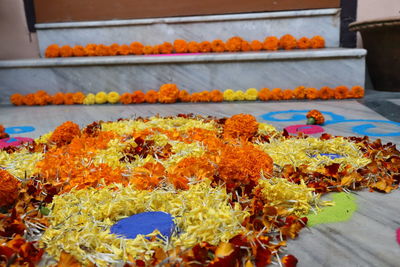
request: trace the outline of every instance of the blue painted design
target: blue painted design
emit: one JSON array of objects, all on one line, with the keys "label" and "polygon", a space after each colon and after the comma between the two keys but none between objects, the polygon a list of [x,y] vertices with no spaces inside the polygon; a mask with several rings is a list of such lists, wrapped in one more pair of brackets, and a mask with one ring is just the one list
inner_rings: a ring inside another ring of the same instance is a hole
[{"label": "blue painted design", "polygon": [[18,140],[12,137],[8,138],[6,141],[5,139],[5,143],[10,143],[18,141]]},{"label": "blue painted design", "polygon": [[[400,136],[400,131],[389,132],[387,133],[381,133],[370,130],[374,128],[379,128],[379,126],[375,125],[380,123],[384,124],[388,124],[400,127],[400,123],[386,120],[371,120],[359,119],[355,120],[353,119],[347,119],[343,116],[332,112],[325,111],[321,111],[321,113],[330,117],[331,118],[325,121],[324,125],[330,125],[340,123],[358,122],[359,124],[351,128],[353,132],[359,135],[364,135],[376,137],[395,136]],[[309,110],[287,110],[285,111],[279,111],[271,112],[261,115],[261,118],[268,121],[283,122],[302,121],[306,120],[306,115]],[[286,119],[282,119],[274,117],[281,114],[290,114],[292,118]],[[370,124],[374,122],[376,124]]]},{"label": "blue painted design", "polygon": [[5,130],[6,133],[11,134],[18,134],[30,132],[35,131],[35,128],[31,126],[17,126],[13,127],[7,127]]},{"label": "blue painted design", "polygon": [[110,230],[112,234],[119,235],[126,238],[132,239],[136,238],[138,234],[146,235],[151,233],[158,229],[162,236],[170,238],[176,228],[175,224],[173,220],[173,216],[168,213],[155,211],[157,212],[145,212],[133,215],[127,218],[125,218],[117,222],[112,226]]},{"label": "blue painted design", "polygon": [[330,159],[343,158],[344,156],[337,154],[330,153],[332,154],[326,153],[321,153],[317,155],[314,155],[310,156],[313,158],[318,156],[318,155],[325,156],[329,157]]}]

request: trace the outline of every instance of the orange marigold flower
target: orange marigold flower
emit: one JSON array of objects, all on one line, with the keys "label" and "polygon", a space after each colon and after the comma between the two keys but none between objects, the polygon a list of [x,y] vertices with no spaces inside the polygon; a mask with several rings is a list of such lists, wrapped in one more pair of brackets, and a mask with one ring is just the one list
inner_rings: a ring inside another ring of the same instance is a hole
[{"label": "orange marigold flower", "polygon": [[153,54],[161,54],[160,49],[161,45],[154,45],[153,48]]},{"label": "orange marigold flower", "polygon": [[70,93],[65,93],[64,98],[64,104],[67,105],[73,105],[74,103],[74,94],[69,92]]},{"label": "orange marigold flower", "polygon": [[334,91],[330,88],[326,86],[324,87],[322,87],[319,91],[319,95],[321,99],[326,100],[330,99],[334,97]]},{"label": "orange marigold flower", "polygon": [[187,157],[179,161],[178,164],[169,170],[168,171],[168,178],[169,182],[173,184],[176,189],[182,189],[186,190],[190,187],[188,187],[189,179],[202,180],[207,178],[212,179],[216,171],[215,166],[211,163],[207,157]]},{"label": "orange marigold flower", "polygon": [[206,53],[212,52],[211,51],[211,43],[208,41],[204,41],[200,43],[199,46],[199,52]]},{"label": "orange marigold flower", "polygon": [[210,92],[208,91],[203,91],[201,92],[200,93],[200,98],[201,102],[210,102]]},{"label": "orange marigold flower", "polygon": [[64,103],[64,98],[65,100],[64,93],[58,92],[60,93],[56,93],[54,96],[53,95],[51,100],[52,104],[59,105],[65,104]]},{"label": "orange marigold flower", "polygon": [[315,88],[306,88],[305,93],[306,93],[306,97],[309,99],[313,100],[319,98],[319,91]]},{"label": "orange marigold flower", "polygon": [[148,55],[154,54],[154,47],[149,45],[148,45],[144,47],[143,50],[143,54]]},{"label": "orange marigold flower", "polygon": [[348,96],[348,87],[344,86],[339,86],[334,89],[334,95],[335,99],[346,99]]},{"label": "orange marigold flower", "polygon": [[283,98],[283,93],[281,89],[282,88],[274,88],[273,90],[272,88],[271,95],[271,100],[282,100]]},{"label": "orange marigold flower", "polygon": [[179,39],[178,39],[174,41],[173,45],[175,53],[187,53],[188,51],[188,44],[185,40]]},{"label": "orange marigold flower", "polygon": [[63,146],[61,145],[69,144],[72,140],[72,139],[81,134],[81,133],[80,129],[78,125],[70,121],[66,121],[55,129],[51,136],[49,140],[54,143],[58,146]]},{"label": "orange marigold flower", "polygon": [[95,44],[87,44],[85,47],[85,51],[88,56],[95,56],[97,55],[96,50],[97,45]]},{"label": "orange marigold flower", "polygon": [[188,47],[188,51],[191,53],[199,53],[200,51],[200,47],[198,42],[192,41],[190,43],[189,41]]},{"label": "orange marigold flower", "polygon": [[295,99],[305,99],[306,97],[306,90],[305,86],[300,86],[294,89],[294,95]]},{"label": "orange marigold flower", "polygon": [[241,51],[245,52],[250,51],[252,50],[251,46],[249,42],[245,40],[243,40],[241,44]]},{"label": "orange marigold flower", "polygon": [[223,147],[218,167],[219,176],[224,182],[225,180],[228,189],[232,189],[239,186],[251,184],[257,184],[257,181],[261,178],[261,174],[268,175],[272,173],[273,167],[273,160],[269,155],[255,147],[252,143],[246,143],[241,145],[227,145]]},{"label": "orange marigold flower", "polygon": [[266,37],[263,43],[263,48],[266,50],[274,51],[278,50],[280,45],[280,41],[277,37],[273,36],[268,36],[270,37]]},{"label": "orange marigold flower", "polygon": [[251,45],[251,50],[254,51],[259,51],[263,49],[263,43],[257,40],[253,40],[250,45]]},{"label": "orange marigold flower", "polygon": [[214,52],[225,52],[226,48],[225,47],[225,43],[221,40],[217,39],[217,40],[212,41],[211,46],[211,51]]},{"label": "orange marigold flower", "polygon": [[223,93],[220,91],[218,90],[214,90],[210,92],[210,101],[213,102],[223,102]]},{"label": "orange marigold flower", "polygon": [[191,100],[191,95],[185,90],[180,90],[178,98],[180,102],[190,102]]},{"label": "orange marigold flower", "polygon": [[130,44],[131,52],[132,53],[135,55],[142,55],[143,53],[143,51],[144,47],[142,43],[135,41],[137,42],[133,42]]},{"label": "orange marigold flower", "polygon": [[145,101],[148,103],[155,103],[157,102],[159,97],[159,93],[157,91],[153,90],[149,90],[145,95]]},{"label": "orange marigold flower", "polygon": [[34,100],[36,105],[44,106],[45,105],[49,104],[51,102],[51,98],[47,93],[47,92],[43,90],[38,90],[34,95],[35,100]]},{"label": "orange marigold flower", "polygon": [[251,115],[247,114],[238,114],[231,117],[225,121],[223,135],[225,139],[232,139],[240,138],[246,140],[250,139],[252,137],[257,133],[258,129],[258,123],[255,117]]},{"label": "orange marigold flower", "polygon": [[297,47],[300,49],[307,49],[311,48],[311,43],[310,39],[306,37],[303,37],[298,40],[297,41]]},{"label": "orange marigold flower", "polygon": [[18,196],[20,183],[18,180],[5,170],[4,170],[0,168],[0,185],[1,183],[0,190],[0,207],[10,205],[14,203]]},{"label": "orange marigold flower", "polygon": [[141,92],[143,91],[138,90],[136,91],[132,94],[132,103],[138,104],[141,103],[145,102],[145,93]]},{"label": "orange marigold flower", "polygon": [[173,46],[172,44],[168,42],[165,42],[159,46],[159,52],[162,54],[171,54],[173,51]]},{"label": "orange marigold flower", "polygon": [[10,98],[10,100],[12,104],[17,106],[24,105],[23,98],[24,98],[23,95],[16,93],[18,94],[12,94]]},{"label": "orange marigold flower", "polygon": [[297,42],[295,37],[289,34],[286,34],[280,38],[280,46],[282,49],[289,50],[293,49],[297,47]]},{"label": "orange marigold flower", "polygon": [[325,48],[325,39],[321,36],[317,35],[317,36],[312,37],[310,41],[311,43],[311,47],[315,49],[320,48]]},{"label": "orange marigold flower", "polygon": [[289,100],[293,99],[293,95],[294,96],[293,90],[289,89],[285,89],[284,91],[283,89],[283,97],[281,97],[285,100]]},{"label": "orange marigold flower", "polygon": [[364,88],[360,86],[353,86],[350,92],[353,98],[362,98],[364,96],[365,92]]},{"label": "orange marigold flower", "polygon": [[61,57],[72,57],[73,55],[73,50],[69,45],[65,45],[60,48],[60,53]]},{"label": "orange marigold flower", "polygon": [[109,49],[110,47],[109,52],[111,56],[115,56],[118,55],[119,44],[115,43],[114,43],[109,47]]},{"label": "orange marigold flower", "polygon": [[32,106],[36,104],[35,101],[35,95],[31,93],[32,94],[28,94],[23,97],[23,102],[25,105]]},{"label": "orange marigold flower", "polygon": [[125,104],[131,104],[132,102],[132,94],[125,92],[127,93],[123,93],[120,97],[120,103]]},{"label": "orange marigold flower", "polygon": [[[317,110],[310,110],[307,114],[306,116],[309,120],[307,124],[317,124],[322,125],[325,121],[325,119],[321,112]],[[312,118],[311,120],[309,119]],[[313,122],[315,123],[312,123]]]},{"label": "orange marigold flower", "polygon": [[50,45],[46,48],[45,53],[45,57],[49,58],[53,58],[60,57],[60,48],[57,44],[54,44]]},{"label": "orange marigold flower", "polygon": [[177,100],[179,96],[179,90],[176,84],[165,84],[161,86],[159,90],[159,96],[158,98],[159,102],[164,103],[175,103]]},{"label": "orange marigold flower", "polygon": [[111,54],[109,46],[108,46],[101,44],[99,46],[98,44],[95,50],[96,55],[99,56],[109,56]]},{"label": "orange marigold flower", "polygon": [[141,190],[150,190],[156,188],[163,179],[165,175],[165,169],[163,165],[157,162],[158,163],[150,163],[150,162],[145,164],[141,167],[135,167],[132,173],[132,177],[130,181],[134,184],[136,189]]},{"label": "orange marigold flower", "polygon": [[4,126],[0,124],[0,133],[4,133],[5,131],[5,127]]},{"label": "orange marigold flower", "polygon": [[127,55],[131,54],[131,50],[129,46],[125,44],[124,44],[120,46],[119,47],[117,53],[119,55]]},{"label": "orange marigold flower", "polygon": [[259,91],[258,95],[258,99],[262,100],[263,101],[267,101],[271,99],[271,93],[269,89],[270,88],[263,88]]},{"label": "orange marigold flower", "polygon": [[241,37],[235,36],[236,37],[231,37],[226,43],[226,49],[230,52],[236,52],[241,51],[242,47],[242,43],[243,39]]},{"label": "orange marigold flower", "polygon": [[73,47],[73,56],[76,57],[82,57],[87,56],[87,55],[86,51],[84,47],[80,45],[77,45]]},{"label": "orange marigold flower", "polygon": [[199,92],[194,92],[193,94],[192,92],[190,99],[191,97],[191,102],[196,102],[194,103],[201,102],[201,96]]},{"label": "orange marigold flower", "polygon": [[85,95],[81,92],[75,92],[77,93],[73,93],[73,98],[74,104],[83,104],[85,97]]}]

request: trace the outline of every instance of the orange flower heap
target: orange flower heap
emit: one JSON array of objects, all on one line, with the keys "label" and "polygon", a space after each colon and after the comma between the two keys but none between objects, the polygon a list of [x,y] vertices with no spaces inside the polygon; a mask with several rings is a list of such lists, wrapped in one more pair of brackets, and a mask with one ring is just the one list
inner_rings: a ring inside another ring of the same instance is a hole
[{"label": "orange flower heap", "polygon": [[53,133],[50,138],[50,141],[53,142],[59,146],[64,145],[70,143],[75,136],[79,136],[80,134],[80,129],[78,125],[70,121],[67,121],[57,127]]},{"label": "orange flower heap", "polygon": [[226,49],[225,44],[222,40],[214,40],[211,44],[212,53],[213,52],[225,52]]},{"label": "orange flower heap", "polygon": [[46,49],[45,53],[45,57],[50,58],[60,57],[60,47],[56,44],[51,44],[53,45],[49,45]]},{"label": "orange flower heap", "polygon": [[0,124],[0,139],[8,138],[10,136],[5,132],[5,128],[4,126]]},{"label": "orange flower heap", "polygon": [[241,145],[226,145],[222,150],[221,159],[219,163],[219,177],[226,182],[228,190],[243,185],[247,185],[251,184],[255,185],[260,178],[262,173],[265,175],[271,174],[273,169],[273,160],[268,154],[258,149],[252,143],[245,143]]},{"label": "orange flower heap", "polygon": [[164,103],[175,103],[177,100],[179,96],[179,90],[176,84],[165,84],[161,86],[159,92],[159,102]]},{"label": "orange flower heap", "polygon": [[0,169],[0,185],[1,183],[0,190],[0,207],[7,206],[13,204],[14,202],[17,198],[19,193],[18,189],[20,184],[20,182],[9,173],[6,170]]},{"label": "orange flower heap", "polygon": [[225,139],[235,139],[239,138],[241,139],[248,140],[252,138],[256,134],[258,130],[258,123],[255,117],[249,114],[239,114],[231,117],[232,118],[227,119],[224,125],[224,131],[223,135]]},{"label": "orange flower heap", "polygon": [[236,52],[241,51],[242,45],[242,41],[244,40],[240,37],[236,36],[231,38],[226,42],[226,49],[230,52]]},{"label": "orange flower heap", "polygon": [[273,36],[268,36],[270,37],[266,37],[263,44],[263,48],[266,50],[274,51],[278,50],[280,45],[280,41],[277,37]]},{"label": "orange flower heap", "polygon": [[280,45],[283,49],[288,50],[289,50],[293,49],[297,47],[297,43],[296,38],[289,34],[286,34],[280,38]]},{"label": "orange flower heap", "polygon": [[325,40],[322,36],[316,35],[318,36],[314,36],[310,41],[311,47],[315,49],[321,48],[325,48]]},{"label": "orange flower heap", "polygon": [[325,121],[325,119],[321,112],[317,110],[312,110],[308,112],[306,116],[308,120],[307,119],[307,124],[315,124],[322,125]]},{"label": "orange flower heap", "polygon": [[177,53],[187,53],[188,51],[188,44],[185,40],[177,39],[179,40],[175,40],[173,44],[174,50]]}]

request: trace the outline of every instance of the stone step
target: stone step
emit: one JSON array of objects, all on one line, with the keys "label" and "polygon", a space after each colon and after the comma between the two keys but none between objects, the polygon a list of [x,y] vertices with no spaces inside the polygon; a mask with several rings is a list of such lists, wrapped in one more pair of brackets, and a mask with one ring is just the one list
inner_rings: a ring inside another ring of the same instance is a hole
[{"label": "stone step", "polygon": [[233,36],[240,36],[247,40],[263,40],[267,36],[275,36],[279,37],[285,34],[291,34],[298,38],[305,36],[309,37],[320,35],[326,38],[326,47],[338,47],[340,31],[340,9],[334,8],[330,9],[324,9],[289,11],[217,15],[180,17],[145,19],[78,22],[50,23],[36,24],[41,55],[50,44],[69,45],[84,45],[91,43],[110,45],[114,43],[123,44],[129,44],[134,41],[138,41],[146,45],[155,45],[166,41],[171,42],[177,39],[184,39],[188,41],[211,41],[217,39],[225,41]]},{"label": "stone step", "polygon": [[351,49],[335,48],[319,50],[233,53],[157,56],[126,56],[79,58],[65,58],[0,61],[0,95],[2,103],[8,103],[9,96],[13,93],[28,94],[40,89],[45,90],[51,94],[58,92],[72,92],[81,91],[85,93],[95,93],[99,91],[117,91],[121,93],[136,90],[143,90],[158,89],[163,83],[175,83],[182,89],[186,89],[190,92],[196,92],[215,89],[246,89],[252,87],[260,89],[265,87],[274,88],[291,89],[301,85],[319,88],[325,86],[335,87],[341,85],[352,86],[359,85],[364,86],[365,76],[365,59],[366,51],[362,49]]}]

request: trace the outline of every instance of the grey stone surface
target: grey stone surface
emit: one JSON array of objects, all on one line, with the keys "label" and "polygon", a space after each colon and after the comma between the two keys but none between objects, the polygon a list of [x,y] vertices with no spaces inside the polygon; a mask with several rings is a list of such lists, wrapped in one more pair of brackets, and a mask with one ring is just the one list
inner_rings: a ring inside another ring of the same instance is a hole
[{"label": "grey stone surface", "polygon": [[118,20],[83,22],[36,24],[40,49],[42,55],[47,46],[54,43],[61,45],[85,45],[89,43],[105,44],[109,45],[113,43],[128,44],[134,41],[139,41],[146,45],[155,45],[165,41],[172,42],[177,39],[184,39],[188,41],[211,41],[217,39],[226,40],[233,36],[240,36],[247,40],[263,40],[267,36],[281,36],[289,33],[298,38],[305,36],[309,37],[320,35],[325,37],[327,47],[339,47],[340,19],[340,9],[318,9],[312,10],[256,13],[220,15],[166,18],[130,20]]},{"label": "grey stone surface", "polygon": [[116,57],[49,59],[5,61],[0,62],[0,89],[1,103],[7,103],[10,95],[14,93],[28,94],[42,88],[52,94],[60,91],[65,92],[81,91],[85,93],[114,90],[120,92],[128,92],[139,89],[145,91],[152,89],[158,89],[163,83],[175,83],[182,89],[186,89],[191,92],[216,89],[224,90],[230,88],[234,89],[261,88],[294,88],[301,85],[319,88],[323,86],[335,87],[339,85],[364,85],[365,67],[365,49],[325,49],[327,50],[297,51],[288,51],[269,53],[261,52],[225,54],[209,54],[190,56],[152,57],[140,56]]}]

